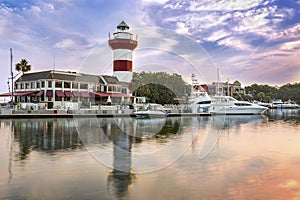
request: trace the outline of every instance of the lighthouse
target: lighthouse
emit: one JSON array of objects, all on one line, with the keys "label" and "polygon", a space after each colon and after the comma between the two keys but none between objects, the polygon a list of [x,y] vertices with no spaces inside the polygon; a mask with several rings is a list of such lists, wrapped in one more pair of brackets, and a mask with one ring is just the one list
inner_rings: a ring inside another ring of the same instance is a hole
[{"label": "lighthouse", "polygon": [[109,38],[108,44],[113,51],[113,74],[117,77],[120,82],[130,83],[132,79],[132,66],[133,50],[137,47],[138,41],[133,39],[133,34],[128,31],[129,30],[129,26],[123,21],[117,26],[117,30],[113,35],[113,39]]}]

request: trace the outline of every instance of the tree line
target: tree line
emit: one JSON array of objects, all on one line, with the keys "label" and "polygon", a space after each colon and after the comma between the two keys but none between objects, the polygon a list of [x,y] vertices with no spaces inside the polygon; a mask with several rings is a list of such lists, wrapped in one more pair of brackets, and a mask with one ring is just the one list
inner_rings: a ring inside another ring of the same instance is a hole
[{"label": "tree line", "polygon": [[280,99],[283,101],[287,101],[291,100],[294,101],[299,104],[300,102],[300,83],[289,83],[280,87],[267,85],[266,84],[262,85],[257,84],[253,84],[250,86],[246,86],[245,89],[246,93],[245,95],[241,95],[241,97],[237,97],[237,98],[241,98],[244,100],[251,101],[255,100],[267,103],[271,102],[271,101],[276,99]]}]

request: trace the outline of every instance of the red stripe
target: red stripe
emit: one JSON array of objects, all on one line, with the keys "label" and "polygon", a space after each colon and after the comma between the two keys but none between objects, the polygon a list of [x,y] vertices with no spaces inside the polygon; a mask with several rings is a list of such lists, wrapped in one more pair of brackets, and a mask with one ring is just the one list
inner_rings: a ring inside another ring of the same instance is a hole
[{"label": "red stripe", "polygon": [[131,73],[132,69],[132,61],[124,60],[115,60],[114,63],[114,71],[130,71]]}]

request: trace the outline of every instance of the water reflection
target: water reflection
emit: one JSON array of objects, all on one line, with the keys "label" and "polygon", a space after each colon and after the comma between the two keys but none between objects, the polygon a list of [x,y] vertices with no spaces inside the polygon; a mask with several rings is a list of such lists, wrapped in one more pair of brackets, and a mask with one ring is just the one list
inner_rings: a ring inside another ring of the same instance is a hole
[{"label": "water reflection", "polygon": [[[96,177],[97,183],[92,182],[91,185],[99,185],[100,180],[104,180],[104,185],[105,194],[98,191],[103,197],[108,192],[116,199],[128,199],[140,192],[136,189],[130,190],[133,185],[139,185],[139,189],[143,188],[145,192],[151,193],[151,188],[157,191],[163,187],[167,188],[166,193],[171,197],[190,191],[195,195],[191,197],[199,197],[200,193],[209,198],[211,194],[207,189],[224,192],[221,185],[219,189],[214,186],[223,184],[233,192],[237,192],[241,188],[234,188],[234,184],[242,184],[246,189],[254,186],[239,181],[246,175],[252,178],[261,171],[270,169],[275,166],[278,156],[283,151],[281,159],[285,163],[285,155],[299,155],[294,153],[299,149],[294,141],[294,147],[288,142],[296,138],[296,134],[285,135],[275,134],[274,131],[279,127],[287,133],[288,128],[281,127],[282,123],[288,124],[299,123],[299,114],[292,111],[282,111],[274,110],[267,116],[222,116],[200,117],[176,117],[160,119],[104,118],[53,119],[7,120],[0,120],[0,130],[10,127],[14,151],[12,151],[10,162],[27,161],[31,159],[38,159],[36,163],[46,161],[38,157],[28,156],[35,151],[43,152],[43,156],[49,157],[62,153],[61,157],[65,156],[64,152],[75,152],[82,149],[86,150],[103,164],[111,169],[108,174],[103,172],[103,178]],[[62,179],[68,179],[71,188],[75,188],[71,181],[74,176],[78,176],[78,180],[84,180],[83,175],[73,168],[64,170],[57,166],[57,174],[52,176],[66,175]],[[80,157],[76,165],[93,169],[93,175],[100,171],[102,166],[84,162],[86,158]],[[164,170],[156,171],[145,176],[157,176],[157,184],[148,184],[155,179],[144,179],[145,175],[139,173],[153,169],[160,169],[165,166],[169,166]],[[202,186],[191,184],[189,190],[184,186],[202,179]],[[167,185],[161,185],[161,177],[165,177]],[[82,191],[92,192],[83,186]],[[170,192],[172,187],[179,190]],[[29,176],[37,176],[35,171]],[[233,177],[232,169],[237,172]],[[51,166],[56,166],[57,162],[53,162]],[[259,134],[263,131],[269,134]],[[199,160],[199,153],[201,158],[206,160]],[[14,172],[20,170],[15,167]],[[279,168],[284,171],[286,167]],[[280,126],[276,124],[280,120]],[[256,179],[261,180],[262,176]]]},{"label": "water reflection", "polygon": [[298,109],[273,109],[268,111],[268,117],[270,121],[273,121],[282,120],[289,123],[296,124],[300,124],[300,110]]},{"label": "water reflection", "polygon": [[[212,117],[180,117],[157,119],[143,119],[121,118],[116,119],[108,118],[91,119],[87,118],[69,119],[46,119],[16,120],[12,121],[12,126],[14,141],[18,143],[19,152],[18,155],[19,159],[26,159],[32,150],[39,151],[52,152],[64,150],[83,148],[86,146],[91,148],[95,147],[103,149],[107,147],[111,147],[111,153],[115,153],[117,146],[119,150],[131,152],[131,146],[138,148],[140,143],[148,141],[153,141],[159,144],[170,143],[174,142],[174,139],[179,137],[188,130],[191,134],[191,143],[195,133],[201,131],[207,127],[211,127],[208,136],[216,133],[220,130],[227,130],[234,127],[238,127],[247,123],[261,123],[267,119],[260,116],[214,116]],[[114,161],[119,160],[123,162],[121,158],[127,158],[123,155],[121,156],[115,156],[114,160],[108,161],[108,163]],[[122,168],[117,170],[129,171],[129,169],[124,170]],[[117,167],[112,164],[108,166]]]},{"label": "water reflection", "polygon": [[111,172],[109,174],[107,179],[108,189],[112,195],[118,199],[127,199],[129,195],[128,189],[135,179],[135,174],[131,172],[131,136],[127,135],[122,132],[118,132],[114,134],[113,141],[114,146],[113,151],[113,168]]},{"label": "water reflection", "polygon": [[53,119],[35,119],[31,120],[16,120],[12,121],[13,133],[15,142],[18,142],[19,149],[19,153],[18,155],[21,160],[26,159],[29,153],[34,150],[37,151],[55,152],[55,151],[67,149],[73,149],[82,148],[82,143],[77,133],[76,128],[72,119],[65,119],[61,120]]}]

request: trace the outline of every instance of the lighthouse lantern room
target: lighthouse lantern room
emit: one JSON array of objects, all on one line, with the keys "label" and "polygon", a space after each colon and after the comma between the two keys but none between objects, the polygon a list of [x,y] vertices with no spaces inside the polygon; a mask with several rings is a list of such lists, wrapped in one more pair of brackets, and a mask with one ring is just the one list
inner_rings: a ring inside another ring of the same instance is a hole
[{"label": "lighthouse lantern room", "polygon": [[123,20],[117,27],[117,31],[113,34],[113,39],[109,38],[108,42],[110,47],[113,51],[113,73],[121,82],[130,83],[132,79],[132,64],[133,56],[132,58],[133,50],[137,47],[138,41],[133,39],[133,34],[129,32],[128,33],[129,27]]}]

